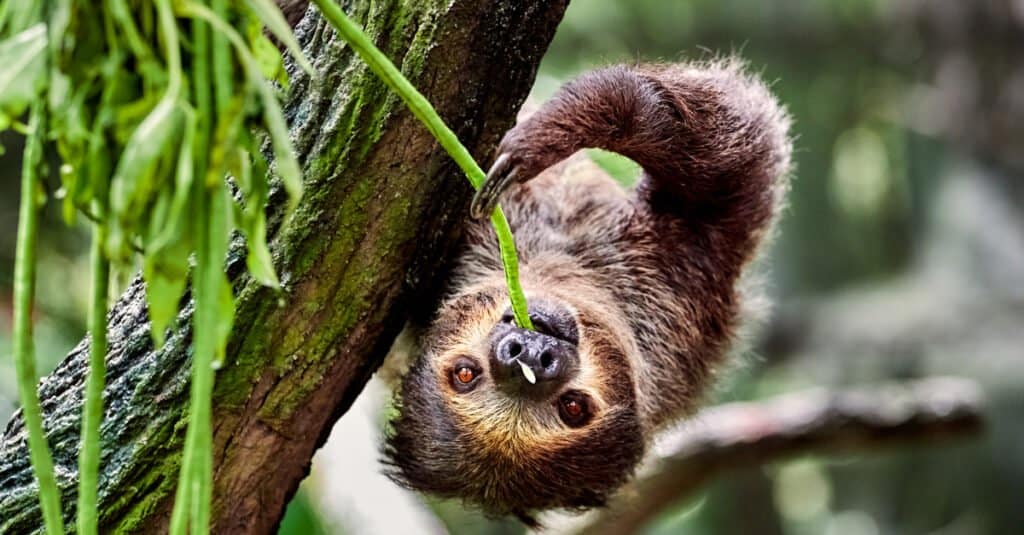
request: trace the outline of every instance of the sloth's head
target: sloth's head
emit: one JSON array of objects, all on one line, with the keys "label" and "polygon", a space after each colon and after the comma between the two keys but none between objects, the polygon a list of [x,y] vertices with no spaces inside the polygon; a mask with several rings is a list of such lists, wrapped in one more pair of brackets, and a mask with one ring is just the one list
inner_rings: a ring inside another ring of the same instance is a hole
[{"label": "sloth's head", "polygon": [[409,488],[441,496],[461,498],[493,514],[516,514],[527,520],[531,511],[556,508],[581,509],[602,505],[612,491],[625,482],[642,456],[645,444],[634,391],[634,375],[628,361],[620,327],[603,323],[610,315],[584,294],[555,288],[531,293],[529,309],[535,331],[515,327],[501,281],[459,295],[446,302],[430,329],[421,338],[421,354],[403,380],[396,416],[385,447],[391,477]]}]

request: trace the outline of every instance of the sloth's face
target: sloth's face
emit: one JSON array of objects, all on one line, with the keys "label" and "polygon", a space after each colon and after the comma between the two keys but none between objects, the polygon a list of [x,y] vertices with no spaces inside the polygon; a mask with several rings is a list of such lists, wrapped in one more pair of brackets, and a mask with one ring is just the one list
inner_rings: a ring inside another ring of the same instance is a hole
[{"label": "sloth's face", "polygon": [[421,354],[403,380],[399,406],[385,449],[393,478],[408,487],[446,497],[459,497],[496,514],[514,513],[524,516],[530,511],[553,508],[585,508],[599,505],[630,476],[643,451],[644,441],[635,403],[633,376],[617,331],[601,321],[606,315],[579,296],[556,289],[529,294],[531,316],[536,332],[514,326],[501,283],[474,289],[447,302],[429,331],[421,339]]}]

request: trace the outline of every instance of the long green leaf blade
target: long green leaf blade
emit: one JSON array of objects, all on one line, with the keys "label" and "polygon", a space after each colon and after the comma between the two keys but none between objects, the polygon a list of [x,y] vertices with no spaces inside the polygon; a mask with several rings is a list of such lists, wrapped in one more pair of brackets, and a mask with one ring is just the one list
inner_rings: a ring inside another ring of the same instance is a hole
[{"label": "long green leaf blade", "polygon": [[275,37],[282,43],[304,71],[309,74],[313,74],[313,67],[303,53],[289,25],[277,5],[270,0],[246,0],[249,7],[264,24],[271,33]]},{"label": "long green leaf blade", "polygon": [[43,88],[46,70],[46,56],[47,40],[45,24],[39,23],[25,30],[0,43],[0,78],[0,130],[5,129],[9,123],[22,115]]},{"label": "long green leaf blade", "polygon": [[90,254],[92,275],[90,306],[88,322],[90,336],[89,365],[84,397],[79,459],[79,486],[77,518],[78,533],[85,535],[98,534],[98,476],[100,461],[100,431],[103,415],[103,393],[105,381],[105,359],[107,351],[107,299],[109,280],[109,264],[104,252],[106,236],[105,224],[93,223],[93,234]]},{"label": "long green leaf blade", "polygon": [[38,379],[36,372],[33,340],[32,313],[35,288],[36,245],[37,241],[39,207],[37,203],[37,196],[41,190],[40,169],[42,158],[42,143],[46,126],[45,113],[41,100],[33,103],[30,122],[30,132],[26,142],[23,166],[15,265],[14,292],[14,354],[19,393],[28,437],[30,461],[39,485],[39,494],[46,532],[50,535],[62,535],[64,530],[59,491],[54,473],[53,463],[43,426],[41,405],[36,388]]}]

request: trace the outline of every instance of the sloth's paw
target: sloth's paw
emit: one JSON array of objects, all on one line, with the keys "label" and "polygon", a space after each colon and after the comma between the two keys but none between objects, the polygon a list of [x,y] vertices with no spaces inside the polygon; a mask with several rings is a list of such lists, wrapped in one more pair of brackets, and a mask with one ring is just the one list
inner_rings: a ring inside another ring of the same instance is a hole
[{"label": "sloth's paw", "polygon": [[474,196],[470,209],[471,218],[481,219],[489,216],[495,209],[503,192],[513,184],[524,179],[523,172],[523,167],[515,157],[510,152],[501,152],[495,160],[487,174],[485,180]]}]

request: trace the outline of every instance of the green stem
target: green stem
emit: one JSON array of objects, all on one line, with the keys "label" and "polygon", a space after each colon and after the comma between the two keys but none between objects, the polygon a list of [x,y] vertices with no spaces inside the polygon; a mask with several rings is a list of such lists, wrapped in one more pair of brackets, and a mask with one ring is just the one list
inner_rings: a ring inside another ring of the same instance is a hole
[{"label": "green stem", "polygon": [[[213,221],[219,215],[213,212],[222,206],[218,199],[207,196],[223,196],[222,174],[207,173],[213,175],[213,182],[201,181],[212,186],[204,189],[203,199],[209,204],[201,212],[212,218],[199,228],[201,235],[198,241],[195,286],[196,311],[194,317],[194,347],[192,377],[192,396],[190,408],[190,430],[194,432],[191,474],[193,490],[191,507],[192,515],[192,535],[208,533],[212,493],[212,430],[211,399],[214,380],[213,360],[216,350],[215,325],[224,319],[216,317],[220,279],[215,279],[221,272],[223,259],[211,250],[212,233],[221,232],[224,225]],[[212,107],[209,102],[201,106],[215,111],[200,112],[211,130],[217,131],[212,123],[222,121],[234,92],[230,44],[222,31],[212,31],[210,51],[212,77],[208,76],[204,65],[204,73],[197,78],[213,88]],[[227,0],[212,0],[211,7],[218,19],[229,21]],[[210,93],[204,90],[204,97]],[[203,153],[209,152],[204,146]]]},{"label": "green stem", "polygon": [[132,18],[131,9],[125,0],[107,0],[106,5],[105,13],[109,12],[118,26],[132,52],[141,63],[152,59],[154,55],[146,41],[138,32],[135,22]]},{"label": "green stem", "polygon": [[496,233],[507,286],[509,290],[509,296],[516,324],[522,328],[533,330],[534,328],[529,316],[526,298],[519,281],[518,258],[511,229],[502,209],[499,204],[491,216],[491,223]]},{"label": "green stem", "polygon": [[[199,320],[200,314],[197,309],[193,317],[194,338],[193,343],[192,382],[190,394],[189,418],[169,532],[172,535],[185,535],[189,530],[189,521],[191,517],[193,535],[203,532],[196,529],[202,522],[200,516],[203,510],[209,511],[209,500],[201,497],[209,494],[209,484],[199,480],[209,479],[210,472],[203,453],[201,435],[204,431],[209,436],[210,430],[203,431],[201,423],[197,422],[197,414],[203,404],[209,404],[209,394],[205,400],[200,399],[200,389],[197,385],[197,374],[201,374],[200,355],[198,339],[202,328]],[[210,76],[210,32],[207,24],[198,20],[192,20],[192,36],[194,41],[193,60],[193,92],[196,103],[196,115],[198,119],[195,138],[195,160],[194,177],[206,177],[211,125],[213,117]],[[195,209],[197,214],[206,214],[207,190],[202,179],[193,182]],[[162,21],[165,11],[170,9],[167,0],[162,0],[158,3]],[[198,293],[199,284],[197,274],[202,271],[198,267],[193,273],[193,288]],[[195,228],[200,231],[205,230],[205,221],[200,221]],[[198,240],[200,249],[203,238],[201,234]],[[169,22],[173,22],[173,14],[168,14]],[[196,295],[198,310],[200,298]]]},{"label": "green stem", "polygon": [[[404,101],[411,111],[426,127],[464,172],[473,186],[478,189],[485,179],[485,174],[457,137],[443,121],[430,103],[401,73],[394,65],[347,16],[333,0],[313,0],[328,21],[370,68],[380,78]],[[516,324],[524,328],[533,329],[527,309],[526,299],[519,281],[517,256],[512,233],[503,212],[499,206],[490,217],[497,236],[508,289]]]},{"label": "green stem", "polygon": [[[230,44],[223,33],[215,31],[212,35],[212,58],[215,101],[216,109],[220,111],[226,109],[233,94],[233,86],[234,76],[230,54]],[[227,0],[212,0],[211,9],[220,20],[228,21]]]},{"label": "green stem", "polygon": [[212,355],[210,330],[216,319],[209,311],[210,303],[206,273],[209,269],[206,249],[209,241],[210,193],[198,180],[198,193],[195,197],[197,213],[202,214],[202,219],[197,227],[200,231],[197,241],[197,264],[193,270],[192,281],[195,309],[193,316],[193,334],[190,395],[188,425],[175,503],[169,532],[173,535],[183,535],[189,532],[189,519],[191,519],[191,535],[199,535],[208,531],[209,498],[205,498],[209,488],[208,480],[210,473],[207,461],[210,451],[204,444],[209,444],[210,424],[210,394],[212,390]]},{"label": "green stem", "polygon": [[[107,232],[105,223],[101,220],[94,223],[91,250],[92,283],[89,315],[90,349],[90,359],[84,401],[79,459],[79,485],[77,514],[78,532],[84,535],[98,534],[98,472],[100,457],[100,428],[103,416],[103,394],[105,379],[105,358],[107,351],[106,323],[109,276],[109,263],[104,254]],[[97,207],[99,214],[105,214],[105,208]],[[104,197],[103,192],[98,192],[99,199]]]},{"label": "green stem", "polygon": [[23,163],[14,278],[14,355],[18,386],[24,419],[27,430],[30,459],[39,487],[40,500],[46,532],[50,535],[64,534],[64,529],[59,490],[56,482],[52,460],[44,430],[38,393],[33,341],[32,314],[35,282],[36,250],[39,206],[36,198],[41,190],[39,173],[41,164],[43,139],[46,126],[44,99],[38,98],[32,105],[29,134],[26,140]]},{"label": "green stem", "polygon": [[229,202],[225,185],[219,182],[204,190],[204,206],[202,212],[208,217],[201,229],[197,251],[194,281],[195,295],[194,338],[189,432],[193,433],[192,500],[192,535],[208,534],[212,491],[212,413],[211,400],[215,373],[213,364],[216,355],[223,353],[223,348],[218,348],[217,323],[224,320],[218,317],[218,302],[224,290],[223,262],[226,250],[226,233]]}]

